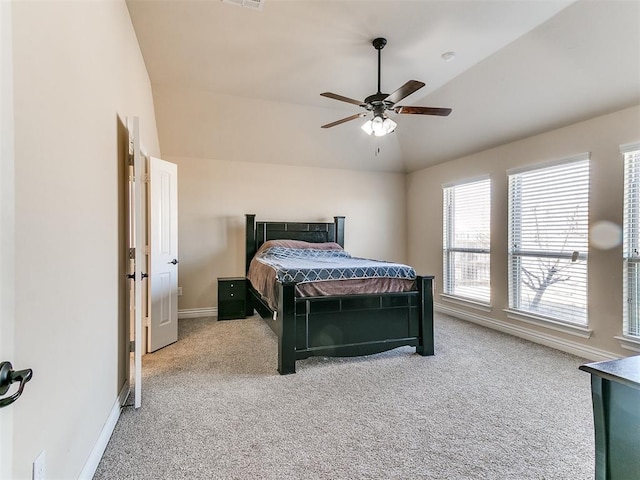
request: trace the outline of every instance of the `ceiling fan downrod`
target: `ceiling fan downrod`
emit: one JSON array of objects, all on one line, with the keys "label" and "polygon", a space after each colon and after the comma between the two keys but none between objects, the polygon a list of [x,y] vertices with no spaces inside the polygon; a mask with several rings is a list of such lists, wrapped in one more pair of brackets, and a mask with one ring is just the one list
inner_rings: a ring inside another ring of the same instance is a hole
[{"label": "ceiling fan downrod", "polygon": [[377,38],[372,41],[373,46],[378,52],[378,86],[377,93],[369,96],[363,101],[368,105],[367,110],[373,110],[375,106],[382,106],[382,110],[384,113],[384,105],[383,101],[389,95],[381,93],[381,51],[387,43],[387,40],[384,38]]},{"label": "ceiling fan downrod", "polygon": [[388,41],[384,38],[377,38],[373,40],[372,44],[378,52],[378,86],[377,93],[381,95],[381,51]]}]

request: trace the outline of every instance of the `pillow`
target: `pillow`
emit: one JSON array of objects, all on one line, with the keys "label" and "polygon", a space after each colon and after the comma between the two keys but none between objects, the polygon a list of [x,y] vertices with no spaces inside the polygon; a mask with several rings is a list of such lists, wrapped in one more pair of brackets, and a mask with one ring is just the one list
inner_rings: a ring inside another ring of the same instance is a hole
[{"label": "pillow", "polygon": [[298,249],[306,249],[329,250],[344,250],[338,243],[332,242],[315,243],[296,240],[288,240],[284,239],[282,240],[270,240],[261,245],[256,253],[260,253],[264,250],[273,247],[280,247]]}]

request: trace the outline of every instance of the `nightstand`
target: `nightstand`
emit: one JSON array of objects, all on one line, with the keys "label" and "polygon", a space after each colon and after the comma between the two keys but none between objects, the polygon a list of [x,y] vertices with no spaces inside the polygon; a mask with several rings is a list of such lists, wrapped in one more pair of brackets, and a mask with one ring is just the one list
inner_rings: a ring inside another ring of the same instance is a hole
[{"label": "nightstand", "polygon": [[246,292],[247,286],[245,277],[224,277],[218,279],[218,320],[242,319],[246,317]]}]

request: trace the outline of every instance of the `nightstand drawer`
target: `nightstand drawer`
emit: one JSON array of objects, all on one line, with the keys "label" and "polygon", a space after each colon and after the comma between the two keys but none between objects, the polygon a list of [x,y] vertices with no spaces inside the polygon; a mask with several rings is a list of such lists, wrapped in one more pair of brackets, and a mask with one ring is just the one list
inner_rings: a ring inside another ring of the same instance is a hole
[{"label": "nightstand drawer", "polygon": [[246,299],[246,283],[245,279],[237,280],[232,280],[230,281],[219,279],[218,284],[218,292],[219,298],[230,299]]}]

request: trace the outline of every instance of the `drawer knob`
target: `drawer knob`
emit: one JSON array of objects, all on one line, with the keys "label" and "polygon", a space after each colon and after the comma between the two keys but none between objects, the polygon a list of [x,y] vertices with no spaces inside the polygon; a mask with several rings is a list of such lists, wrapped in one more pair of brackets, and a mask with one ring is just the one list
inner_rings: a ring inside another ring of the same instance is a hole
[{"label": "drawer knob", "polygon": [[232,297],[235,295],[232,293],[229,295]]}]

